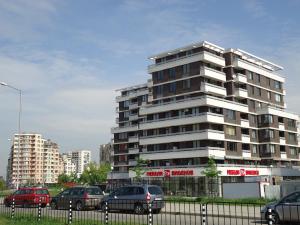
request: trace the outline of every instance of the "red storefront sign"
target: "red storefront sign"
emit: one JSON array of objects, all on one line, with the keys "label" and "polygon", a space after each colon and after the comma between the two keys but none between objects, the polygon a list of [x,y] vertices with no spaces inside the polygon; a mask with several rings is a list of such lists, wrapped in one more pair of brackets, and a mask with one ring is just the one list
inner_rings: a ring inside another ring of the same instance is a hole
[{"label": "red storefront sign", "polygon": [[234,176],[257,176],[259,175],[259,171],[257,170],[250,170],[240,169],[238,170],[227,170],[227,175]]},{"label": "red storefront sign", "polygon": [[151,177],[160,177],[165,176],[163,177],[185,176],[193,176],[194,174],[194,170],[162,170],[164,171],[160,170],[162,171],[148,171],[146,172],[146,176]]}]

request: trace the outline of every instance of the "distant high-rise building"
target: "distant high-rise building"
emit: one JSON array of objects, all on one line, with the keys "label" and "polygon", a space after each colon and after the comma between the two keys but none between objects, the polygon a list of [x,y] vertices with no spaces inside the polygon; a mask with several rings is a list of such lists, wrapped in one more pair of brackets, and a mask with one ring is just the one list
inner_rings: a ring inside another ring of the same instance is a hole
[{"label": "distant high-rise building", "polygon": [[105,163],[109,163],[109,165],[112,161],[112,158],[111,153],[113,149],[112,145],[113,144],[110,143],[106,144],[100,145],[99,154],[99,161],[100,165]]},{"label": "distant high-rise building", "polygon": [[27,133],[21,134],[14,134],[13,144],[11,150],[10,156],[8,160],[7,173],[7,183],[15,187],[18,182],[20,185],[31,184],[56,183],[58,176],[61,172],[59,162],[59,149],[58,145],[50,140],[43,139],[41,134]]},{"label": "distant high-rise building", "polygon": [[62,161],[64,174],[69,175],[74,174],[72,173],[76,173],[76,166],[74,162],[72,160],[72,153],[64,153],[61,155],[61,159]]},{"label": "distant high-rise building", "polygon": [[71,153],[72,155],[72,161],[75,165],[76,169],[76,173],[79,178],[83,172],[85,168],[91,161],[91,151],[86,150],[82,150],[80,151],[75,151]]}]

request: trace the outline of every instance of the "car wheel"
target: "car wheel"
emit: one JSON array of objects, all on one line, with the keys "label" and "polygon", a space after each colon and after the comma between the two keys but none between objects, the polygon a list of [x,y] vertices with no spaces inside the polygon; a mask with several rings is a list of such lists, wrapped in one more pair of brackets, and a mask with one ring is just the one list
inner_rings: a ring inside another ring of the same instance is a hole
[{"label": "car wheel", "polygon": [[277,212],[272,211],[272,220],[273,224],[280,224],[280,220],[279,216]]},{"label": "car wheel", "polygon": [[53,200],[50,204],[51,209],[55,210],[58,209],[57,203],[54,201]]},{"label": "car wheel", "polygon": [[79,211],[83,210],[83,203],[81,201],[77,201],[79,202],[76,202],[75,208],[78,212]]},{"label": "car wheel", "polygon": [[135,203],[134,210],[135,214],[143,214],[145,211],[143,207],[140,203],[136,204]]}]

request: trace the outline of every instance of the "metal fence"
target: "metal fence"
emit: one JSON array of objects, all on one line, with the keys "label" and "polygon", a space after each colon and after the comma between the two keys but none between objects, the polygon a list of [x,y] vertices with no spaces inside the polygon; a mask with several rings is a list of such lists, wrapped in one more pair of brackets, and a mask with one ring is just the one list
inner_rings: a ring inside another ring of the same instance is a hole
[{"label": "metal fence", "polygon": [[145,201],[138,201],[130,199],[114,199],[107,201],[102,201],[98,199],[77,199],[67,198],[53,204],[43,205],[41,199],[33,203],[25,203],[13,198],[11,202],[4,201],[4,197],[2,197],[0,203],[0,214],[12,219],[25,218],[29,217],[36,221],[42,221],[47,220],[54,224],[99,225],[116,225],[120,224],[125,225],[219,225],[239,225],[262,224],[270,224],[289,223],[294,224],[300,222],[300,204],[285,204],[274,206],[269,209],[264,207],[264,205],[254,204],[225,202],[211,203],[203,203],[192,201],[185,201],[183,202],[162,200],[149,202]]}]

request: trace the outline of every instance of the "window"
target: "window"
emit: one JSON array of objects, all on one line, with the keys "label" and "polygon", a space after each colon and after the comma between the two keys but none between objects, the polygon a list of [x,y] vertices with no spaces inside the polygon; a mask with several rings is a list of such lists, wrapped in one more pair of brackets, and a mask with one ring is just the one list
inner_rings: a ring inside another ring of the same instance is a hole
[{"label": "window", "polygon": [[233,142],[227,142],[227,150],[230,151],[237,151],[237,143]]},{"label": "window", "polygon": [[235,136],[236,134],[236,128],[233,126],[226,126],[226,134],[230,136]]},{"label": "window", "polygon": [[256,139],[256,130],[252,130],[251,135],[253,139]]},{"label": "window", "polygon": [[267,91],[267,97],[270,101],[271,97],[271,92],[269,91]]},{"label": "window", "polygon": [[295,120],[289,119],[287,119],[288,125],[288,127],[295,128],[296,126]]},{"label": "window", "polygon": [[257,145],[252,145],[252,152],[253,154],[257,154]]},{"label": "window", "polygon": [[261,102],[257,102],[257,108],[261,108]]},{"label": "window", "polygon": [[276,94],[274,94],[275,98],[276,103],[277,102],[281,102],[281,95],[279,94],[274,93]]},{"label": "window", "polygon": [[190,72],[190,64],[187,64],[183,65],[183,75],[188,75]]},{"label": "window", "polygon": [[266,78],[266,84],[269,86],[271,86],[271,79],[270,78]]},{"label": "window", "polygon": [[271,144],[269,146],[269,152],[273,154],[275,153],[275,145]]},{"label": "window", "polygon": [[260,75],[258,74],[256,74],[257,78],[257,82],[260,83],[261,79],[260,80]]},{"label": "window", "polygon": [[163,71],[158,71],[157,74],[157,79],[158,81],[162,81],[163,79]]},{"label": "window", "polygon": [[274,138],[274,130],[268,129],[264,129],[266,130],[262,130],[263,138],[267,138],[265,139],[270,138]]},{"label": "window", "polygon": [[176,68],[170,68],[169,71],[169,78],[171,79],[175,79],[176,74],[175,69]]},{"label": "window", "polygon": [[228,119],[232,120],[236,120],[236,115],[235,111],[227,109],[225,111],[225,115]]},{"label": "window", "polygon": [[249,100],[249,106],[251,109],[255,109],[255,101],[253,100]]},{"label": "window", "polygon": [[250,94],[254,95],[254,86],[249,86],[249,90]]},{"label": "window", "polygon": [[249,80],[253,80],[253,72],[249,72],[248,76]]},{"label": "window", "polygon": [[156,86],[156,92],[157,96],[161,96],[163,91],[163,87],[161,84],[160,86]]},{"label": "window", "polygon": [[186,79],[188,80],[183,80],[183,89],[188,89],[192,86],[191,85],[190,79]]},{"label": "window", "polygon": [[269,114],[265,114],[263,115],[262,115],[258,117],[260,125],[261,124],[269,124],[273,123],[273,116]]},{"label": "window", "polygon": [[249,120],[252,125],[256,125],[256,116],[254,115],[249,114],[249,116],[248,114]]},{"label": "window", "polygon": [[256,87],[256,90],[257,96],[261,96],[261,89]]},{"label": "window", "polygon": [[274,87],[277,89],[281,89],[281,82],[275,80],[274,83]]},{"label": "window", "polygon": [[292,142],[295,142],[296,140],[296,134],[292,133],[288,133],[288,140]]},{"label": "window", "polygon": [[176,83],[174,82],[175,83],[170,83],[169,86],[169,92],[171,93],[175,93],[176,91]]},{"label": "window", "polygon": [[290,149],[290,154],[293,155],[297,155],[297,149],[294,147],[289,147]]}]

